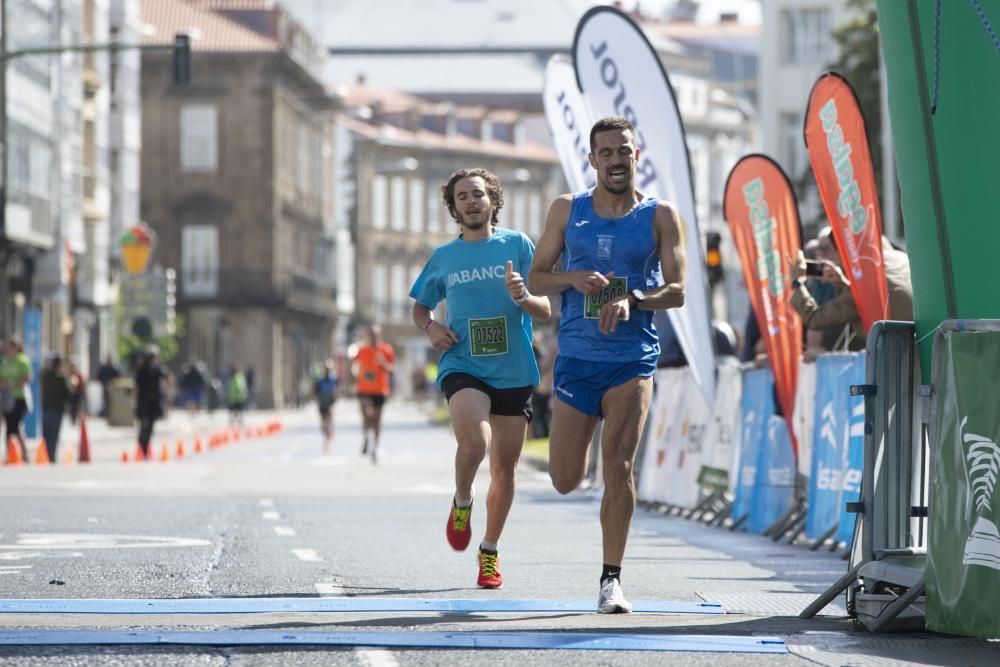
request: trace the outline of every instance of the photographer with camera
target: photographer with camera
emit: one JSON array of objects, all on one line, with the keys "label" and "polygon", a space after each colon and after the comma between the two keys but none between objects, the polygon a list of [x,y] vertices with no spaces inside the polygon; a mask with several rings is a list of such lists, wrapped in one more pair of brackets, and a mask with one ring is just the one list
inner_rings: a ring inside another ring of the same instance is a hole
[{"label": "photographer with camera", "polygon": [[[808,261],[801,250],[789,268],[793,288],[790,303],[799,314],[807,331],[807,342],[810,332],[831,327],[840,327],[838,338],[832,347],[819,349],[807,344],[804,359],[811,362],[817,354],[829,349],[854,351],[864,349],[866,340],[849,282],[841,268],[832,230],[825,226],[818,235],[817,261]],[[883,235],[883,264],[889,297],[887,319],[911,321],[913,316],[909,261],[905,252],[896,250]],[[821,284],[833,286],[836,292],[834,297],[821,305],[806,286],[808,278],[816,278]]]}]

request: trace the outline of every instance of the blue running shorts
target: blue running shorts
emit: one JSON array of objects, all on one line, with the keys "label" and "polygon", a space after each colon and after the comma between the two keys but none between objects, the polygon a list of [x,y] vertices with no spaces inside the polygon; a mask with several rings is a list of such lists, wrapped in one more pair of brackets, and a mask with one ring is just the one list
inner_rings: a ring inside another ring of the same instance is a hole
[{"label": "blue running shorts", "polygon": [[592,416],[603,417],[601,410],[601,402],[605,393],[610,389],[637,377],[652,377],[656,369],[656,359],[648,361],[618,362],[596,362],[561,356],[557,356],[554,368],[554,395],[564,402],[582,413]]}]

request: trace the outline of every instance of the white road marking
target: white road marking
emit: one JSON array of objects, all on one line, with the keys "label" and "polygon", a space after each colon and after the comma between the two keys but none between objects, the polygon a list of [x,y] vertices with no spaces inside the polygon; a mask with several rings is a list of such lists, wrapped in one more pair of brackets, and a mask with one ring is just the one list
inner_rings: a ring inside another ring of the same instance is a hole
[{"label": "white road marking", "polygon": [[273,499],[267,498],[263,498],[258,501],[258,506],[262,508],[270,508],[274,507],[274,503]]},{"label": "white road marking", "polygon": [[318,595],[326,597],[342,597],[346,593],[346,589],[338,583],[323,582],[321,583],[316,583],[315,585]]},{"label": "white road marking", "polygon": [[359,662],[366,667],[398,667],[399,665],[392,652],[384,649],[366,649],[359,648],[355,649]]},{"label": "white road marking", "polygon": [[130,535],[115,535],[80,533],[22,533],[17,536],[17,544],[0,544],[0,552],[8,550],[44,550],[148,548],[209,546],[210,542],[202,539],[170,537]]},{"label": "white road marking", "polygon": [[262,512],[262,518],[266,520],[279,520],[281,517],[278,511],[269,510],[271,511],[266,511]]},{"label": "white road marking", "polygon": [[323,558],[313,549],[293,549],[292,553],[302,561],[313,562],[322,562]]},{"label": "white road marking", "polygon": [[293,528],[286,526],[275,526],[274,529],[275,533],[280,536],[294,536],[297,534]]}]

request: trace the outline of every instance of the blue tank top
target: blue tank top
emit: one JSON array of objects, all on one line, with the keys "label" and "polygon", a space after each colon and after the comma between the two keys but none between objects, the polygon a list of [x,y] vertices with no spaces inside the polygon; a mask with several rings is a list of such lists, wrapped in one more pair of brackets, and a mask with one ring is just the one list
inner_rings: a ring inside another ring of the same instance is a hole
[{"label": "blue tank top", "polygon": [[592,190],[575,194],[564,238],[563,271],[597,271],[603,274],[615,271],[611,283],[600,295],[586,297],[571,287],[561,293],[561,317],[558,342],[560,355],[591,361],[622,362],[655,361],[659,354],[658,338],[652,322],[653,311],[632,310],[628,321],[620,322],[615,333],[603,334],[598,327],[598,312],[604,303],[633,289],[650,290],[663,284],[660,262],[657,252],[653,221],[657,204],[656,198],[646,198],[624,217],[616,219],[602,218],[594,211]]}]

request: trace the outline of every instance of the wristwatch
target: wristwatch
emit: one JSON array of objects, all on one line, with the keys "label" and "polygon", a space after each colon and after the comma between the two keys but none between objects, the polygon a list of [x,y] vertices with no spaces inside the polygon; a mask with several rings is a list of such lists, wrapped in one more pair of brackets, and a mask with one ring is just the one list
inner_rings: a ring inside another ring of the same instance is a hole
[{"label": "wristwatch", "polygon": [[634,289],[629,292],[628,300],[630,308],[637,309],[643,303],[646,298],[645,293],[639,289]]},{"label": "wristwatch", "polygon": [[803,286],[804,283],[799,279],[795,279],[791,281],[791,285],[794,289],[798,289],[799,287]]}]

